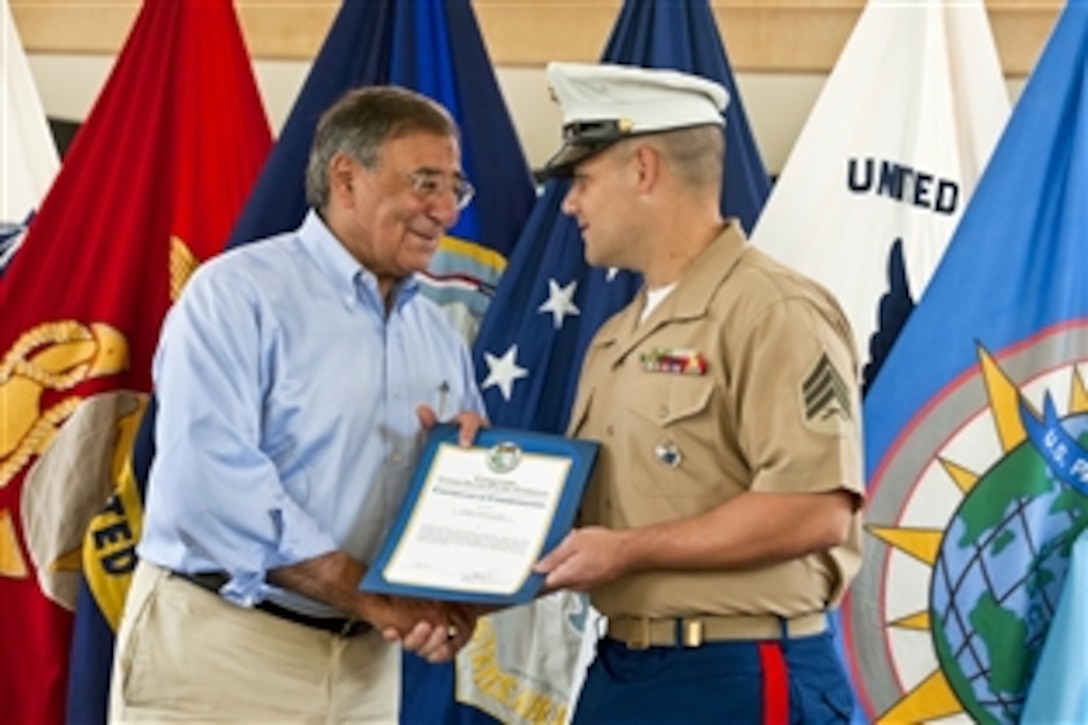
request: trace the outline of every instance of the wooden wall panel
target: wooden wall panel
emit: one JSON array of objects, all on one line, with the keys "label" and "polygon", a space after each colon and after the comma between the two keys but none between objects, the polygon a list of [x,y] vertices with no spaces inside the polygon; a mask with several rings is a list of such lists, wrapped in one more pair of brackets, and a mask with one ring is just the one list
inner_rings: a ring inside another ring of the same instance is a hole
[{"label": "wooden wall panel", "polygon": [[[755,72],[826,72],[833,66],[865,0],[711,0],[735,70]],[[618,0],[474,0],[474,6],[494,64],[506,66],[538,66],[550,60],[595,60],[601,53],[622,1]],[[115,53],[124,41],[141,0],[9,0],[21,35],[28,52],[81,53]],[[310,59],[316,53],[340,4],[335,0],[236,0],[247,42],[254,58]],[[1023,76],[1030,71],[1062,5],[1062,0],[989,0],[987,4],[1004,69],[1008,76]]]}]

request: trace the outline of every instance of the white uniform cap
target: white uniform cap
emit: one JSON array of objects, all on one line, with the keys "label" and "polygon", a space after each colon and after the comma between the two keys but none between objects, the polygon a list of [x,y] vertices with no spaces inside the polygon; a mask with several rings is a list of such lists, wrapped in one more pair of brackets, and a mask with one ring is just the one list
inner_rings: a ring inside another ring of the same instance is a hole
[{"label": "white uniform cap", "polygon": [[547,75],[552,91],[562,110],[564,145],[546,164],[541,174],[545,176],[567,176],[572,172],[574,165],[620,140],[632,136],[711,124],[724,125],[723,113],[729,101],[729,94],[723,86],[707,79],[673,70],[607,64],[553,63],[547,65]]}]

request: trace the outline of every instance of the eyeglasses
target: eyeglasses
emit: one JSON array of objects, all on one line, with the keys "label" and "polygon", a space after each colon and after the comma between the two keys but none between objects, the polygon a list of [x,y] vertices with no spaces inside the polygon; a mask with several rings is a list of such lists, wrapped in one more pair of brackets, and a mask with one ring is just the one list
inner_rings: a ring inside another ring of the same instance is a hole
[{"label": "eyeglasses", "polygon": [[413,191],[420,199],[430,201],[448,192],[453,194],[456,206],[459,211],[467,207],[474,197],[475,188],[467,179],[457,176],[450,178],[445,176],[439,172],[421,169],[405,174]]}]

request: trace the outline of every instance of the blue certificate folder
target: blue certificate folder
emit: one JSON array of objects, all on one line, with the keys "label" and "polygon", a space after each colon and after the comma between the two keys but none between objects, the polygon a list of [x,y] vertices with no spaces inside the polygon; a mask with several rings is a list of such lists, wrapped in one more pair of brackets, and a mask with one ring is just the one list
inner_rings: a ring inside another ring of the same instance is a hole
[{"label": "blue certificate folder", "polygon": [[[419,598],[506,606],[530,602],[543,586],[543,576],[532,572],[532,566],[570,531],[598,452],[597,442],[513,429],[491,428],[480,430],[470,450],[458,446],[458,427],[445,423],[432,429],[396,520],[363,580],[362,587],[366,591]],[[529,526],[519,526],[524,518]]]}]

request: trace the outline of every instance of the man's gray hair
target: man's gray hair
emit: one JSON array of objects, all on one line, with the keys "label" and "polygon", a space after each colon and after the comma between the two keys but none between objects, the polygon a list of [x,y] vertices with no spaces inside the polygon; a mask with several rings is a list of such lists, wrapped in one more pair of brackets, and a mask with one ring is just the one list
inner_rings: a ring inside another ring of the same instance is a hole
[{"label": "man's gray hair", "polygon": [[349,91],[324,113],[318,123],[311,149],[306,172],[306,200],[315,209],[324,209],[329,200],[329,164],[337,153],[347,153],[368,170],[376,169],[381,149],[385,143],[407,133],[422,132],[459,139],[459,131],[455,121],[444,107],[419,93],[397,86],[374,86]]}]

